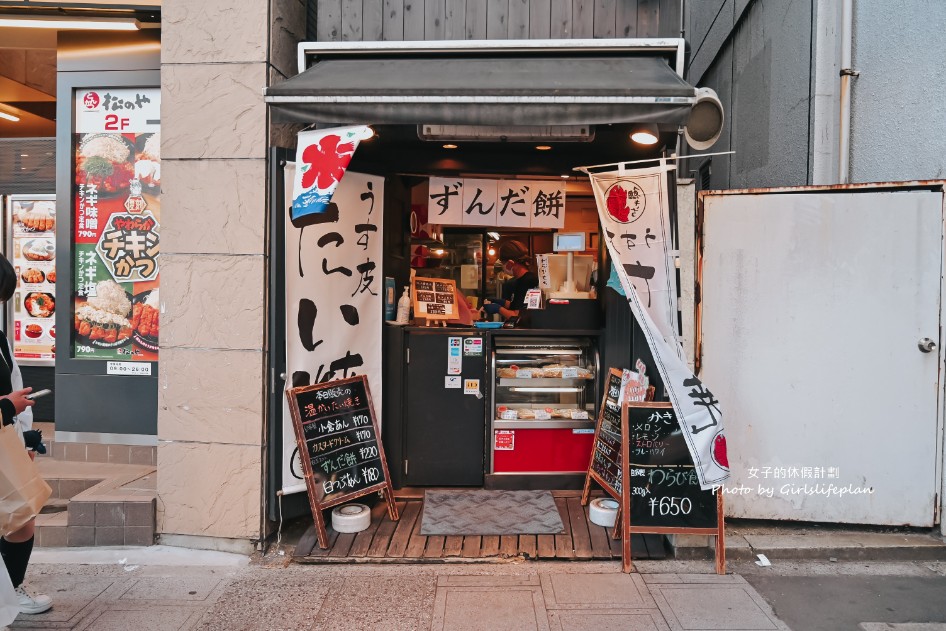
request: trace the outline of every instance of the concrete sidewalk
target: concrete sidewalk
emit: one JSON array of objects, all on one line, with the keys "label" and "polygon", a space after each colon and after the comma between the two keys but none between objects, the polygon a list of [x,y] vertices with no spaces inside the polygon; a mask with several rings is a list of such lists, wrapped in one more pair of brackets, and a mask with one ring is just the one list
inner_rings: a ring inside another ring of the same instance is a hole
[{"label": "concrete sidewalk", "polygon": [[[360,629],[462,631],[584,630],[755,629],[787,629],[752,586],[739,575],[716,576],[707,562],[641,562],[642,574],[622,574],[616,562],[530,562],[479,564],[435,564],[306,566],[289,564],[278,554],[248,562],[242,557],[165,549],[170,565],[163,564],[162,552],[146,558],[139,550],[45,550],[30,571],[29,585],[54,597],[55,607],[46,614],[19,617],[11,628],[157,631],[193,629],[210,630],[356,630]],[[190,553],[194,565],[179,565]]]}]

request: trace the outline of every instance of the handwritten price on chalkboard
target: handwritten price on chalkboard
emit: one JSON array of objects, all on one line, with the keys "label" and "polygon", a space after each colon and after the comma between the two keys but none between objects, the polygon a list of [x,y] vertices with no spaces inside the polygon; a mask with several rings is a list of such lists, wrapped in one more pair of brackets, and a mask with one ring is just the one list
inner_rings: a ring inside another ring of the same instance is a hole
[{"label": "handwritten price on chalkboard", "polygon": [[653,497],[648,504],[651,510],[651,516],[659,515],[662,516],[670,516],[689,515],[693,509],[692,502],[689,498],[663,497],[659,499]]}]

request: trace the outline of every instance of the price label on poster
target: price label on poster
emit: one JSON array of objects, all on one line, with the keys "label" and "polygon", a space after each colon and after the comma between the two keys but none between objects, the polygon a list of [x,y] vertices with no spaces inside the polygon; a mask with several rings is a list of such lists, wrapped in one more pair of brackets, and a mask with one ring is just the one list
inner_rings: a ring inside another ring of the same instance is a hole
[{"label": "price label on poster", "polygon": [[74,314],[75,332],[72,351],[75,358],[130,361],[156,361],[158,357],[160,322],[159,276],[160,266],[160,90],[156,88],[89,88],[75,91],[75,104],[73,224],[74,230]]}]

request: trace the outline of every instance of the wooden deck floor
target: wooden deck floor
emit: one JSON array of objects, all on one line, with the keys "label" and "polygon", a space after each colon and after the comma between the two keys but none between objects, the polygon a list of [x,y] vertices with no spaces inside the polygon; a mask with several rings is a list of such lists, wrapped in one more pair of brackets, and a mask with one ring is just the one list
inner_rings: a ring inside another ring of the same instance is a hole
[{"label": "wooden deck floor", "polygon": [[[301,538],[293,554],[294,561],[305,563],[359,562],[391,562],[417,560],[446,562],[479,559],[500,559],[520,556],[527,559],[564,560],[604,560],[621,558],[620,540],[612,540],[608,530],[589,521],[586,507],[581,506],[579,495],[568,492],[552,492],[565,528],[565,534],[555,535],[428,536],[420,534],[423,500],[419,498],[399,498],[397,502],[400,519],[396,522],[390,520],[383,501],[373,508],[370,528],[358,533],[338,533],[328,527],[330,548],[322,549],[318,546],[314,526],[310,527]],[[634,559],[665,558],[662,535],[636,535],[632,536],[632,555]]]}]

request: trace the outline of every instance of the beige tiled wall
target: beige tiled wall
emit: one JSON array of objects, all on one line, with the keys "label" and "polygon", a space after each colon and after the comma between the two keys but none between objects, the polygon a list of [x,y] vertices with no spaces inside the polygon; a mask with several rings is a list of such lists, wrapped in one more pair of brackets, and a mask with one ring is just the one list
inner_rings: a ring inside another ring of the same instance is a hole
[{"label": "beige tiled wall", "polygon": [[262,523],[265,311],[267,154],[271,134],[261,90],[268,84],[295,74],[295,49],[305,30],[304,0],[165,0],[162,7],[162,120],[163,309],[158,426],[158,533],[169,535],[256,540],[262,535]]}]

